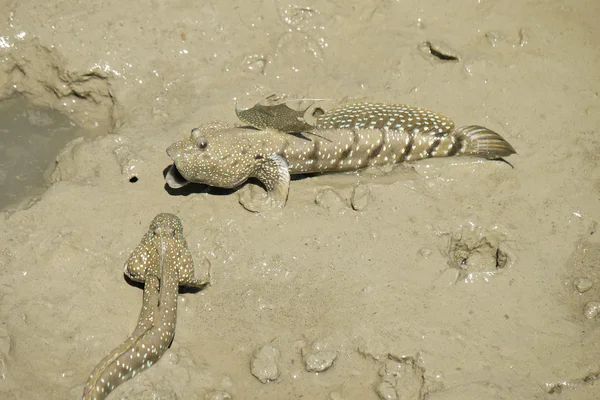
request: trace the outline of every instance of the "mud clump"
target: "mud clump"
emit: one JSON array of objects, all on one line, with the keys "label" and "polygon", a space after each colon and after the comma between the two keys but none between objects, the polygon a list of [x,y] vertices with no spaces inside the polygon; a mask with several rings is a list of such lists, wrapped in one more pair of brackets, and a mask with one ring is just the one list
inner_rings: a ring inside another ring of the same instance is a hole
[{"label": "mud clump", "polygon": [[279,357],[279,350],[271,345],[265,345],[256,351],[253,356],[251,363],[251,373],[262,383],[266,383],[270,381],[274,381],[278,379],[280,375],[280,372],[277,364],[277,360]]},{"label": "mud clump", "polygon": [[302,356],[306,371],[311,372],[322,372],[328,370],[333,364],[337,356],[336,352],[329,349],[327,343],[313,342],[311,346],[302,349]]},{"label": "mud clump", "polygon": [[321,207],[333,213],[340,213],[344,211],[348,208],[344,200],[336,190],[329,188],[325,188],[317,193],[315,199],[315,203]]}]

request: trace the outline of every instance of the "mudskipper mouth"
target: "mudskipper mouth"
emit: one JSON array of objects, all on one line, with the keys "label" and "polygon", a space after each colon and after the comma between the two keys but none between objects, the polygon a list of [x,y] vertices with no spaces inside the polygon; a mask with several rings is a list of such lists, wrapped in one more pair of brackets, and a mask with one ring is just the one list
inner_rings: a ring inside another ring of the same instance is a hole
[{"label": "mudskipper mouth", "polygon": [[176,168],[175,164],[172,164],[167,173],[165,179],[170,188],[176,189],[180,188],[186,185],[190,182],[185,179]]}]

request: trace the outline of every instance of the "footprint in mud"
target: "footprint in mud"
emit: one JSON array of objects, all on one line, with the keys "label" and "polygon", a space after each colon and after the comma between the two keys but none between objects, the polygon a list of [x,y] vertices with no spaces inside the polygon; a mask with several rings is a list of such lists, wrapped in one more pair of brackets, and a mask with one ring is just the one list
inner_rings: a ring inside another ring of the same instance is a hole
[{"label": "footprint in mud", "polygon": [[495,275],[502,272],[513,264],[514,257],[507,244],[508,233],[495,226],[490,229],[486,229],[471,223],[469,223],[450,233],[441,233],[447,237],[446,247],[442,249],[442,254],[448,258],[448,264],[451,269],[457,272],[455,283],[461,281],[468,283],[479,281],[487,282]]},{"label": "footprint in mud", "polygon": [[389,358],[379,371],[380,381],[376,389],[377,394],[380,399],[419,399],[423,390],[424,382],[424,375],[425,371],[423,367],[419,365],[416,359],[412,357],[397,357],[390,355]]}]

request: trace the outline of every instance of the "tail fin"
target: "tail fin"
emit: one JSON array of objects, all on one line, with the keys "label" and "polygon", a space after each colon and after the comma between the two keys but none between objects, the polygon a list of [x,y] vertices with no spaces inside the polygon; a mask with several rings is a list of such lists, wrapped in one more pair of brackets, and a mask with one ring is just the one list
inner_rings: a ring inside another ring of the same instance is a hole
[{"label": "tail fin", "polygon": [[490,159],[499,159],[516,153],[515,149],[503,138],[498,134],[484,127],[475,125],[470,125],[457,128],[451,134],[456,137],[458,143],[462,143],[460,154],[469,155]]}]

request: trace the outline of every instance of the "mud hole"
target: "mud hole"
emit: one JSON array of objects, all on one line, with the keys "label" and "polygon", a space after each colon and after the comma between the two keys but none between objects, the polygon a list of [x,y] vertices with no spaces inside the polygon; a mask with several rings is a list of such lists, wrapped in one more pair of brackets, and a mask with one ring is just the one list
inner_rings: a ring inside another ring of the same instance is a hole
[{"label": "mud hole", "polygon": [[0,128],[2,132],[2,141],[0,145],[3,154],[0,173],[0,189],[2,193],[0,200],[0,209],[15,210],[30,206],[37,201],[47,187],[61,179],[55,171],[60,151],[65,148],[67,143],[77,138],[90,140],[111,133],[123,122],[118,119],[117,104],[111,93],[108,75],[98,67],[83,73],[68,70],[66,59],[55,49],[43,45],[35,38],[30,38],[26,34],[10,39],[2,37],[2,47],[16,50],[6,53],[1,65],[0,100],[2,107],[0,114]]},{"label": "mud hole", "polygon": [[482,280],[487,282],[497,274],[514,265],[514,255],[507,242],[508,233],[502,232],[502,228],[496,227],[485,229],[468,222],[464,227],[459,229],[454,232],[441,235],[447,237],[447,248],[442,249],[442,253],[448,257],[448,266],[458,271],[457,282],[462,281],[466,283],[471,283],[476,280]]},{"label": "mud hole", "polygon": [[49,185],[49,176],[53,171],[55,159],[59,152],[69,141],[82,134],[81,130],[72,125],[68,118],[54,110],[46,108],[35,107],[22,98],[0,101],[0,210],[24,208],[34,203]]}]

